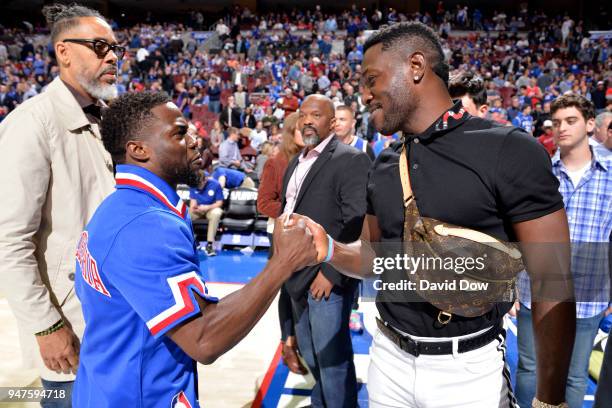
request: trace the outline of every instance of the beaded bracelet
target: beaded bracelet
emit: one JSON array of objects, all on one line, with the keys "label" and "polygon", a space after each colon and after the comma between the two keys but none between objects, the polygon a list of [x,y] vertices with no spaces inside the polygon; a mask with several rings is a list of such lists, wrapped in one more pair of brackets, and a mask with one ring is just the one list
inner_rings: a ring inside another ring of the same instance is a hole
[{"label": "beaded bracelet", "polygon": [[569,408],[568,404],[566,402],[562,402],[561,404],[556,405],[545,403],[541,401],[534,397],[532,401],[532,408]]},{"label": "beaded bracelet", "polygon": [[35,332],[35,336],[45,336],[52,333],[57,331],[63,327],[65,326],[64,321],[60,320],[47,329],[43,331],[36,333]]}]

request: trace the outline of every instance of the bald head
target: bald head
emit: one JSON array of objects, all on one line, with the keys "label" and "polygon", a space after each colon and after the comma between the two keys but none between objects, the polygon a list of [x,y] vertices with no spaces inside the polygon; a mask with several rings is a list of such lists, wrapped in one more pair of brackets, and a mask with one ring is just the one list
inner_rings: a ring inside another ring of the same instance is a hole
[{"label": "bald head", "polygon": [[333,103],[330,98],[317,94],[306,97],[299,110],[298,128],[302,134],[304,143],[308,147],[313,147],[319,144],[323,140],[327,138],[333,131],[335,124],[335,112]]},{"label": "bald head", "polygon": [[313,94],[306,97],[302,104],[302,108],[306,104],[312,104],[310,103],[317,104],[322,109],[326,109],[330,116],[330,117],[334,117],[335,110],[334,105],[331,99],[323,95],[319,94]]}]

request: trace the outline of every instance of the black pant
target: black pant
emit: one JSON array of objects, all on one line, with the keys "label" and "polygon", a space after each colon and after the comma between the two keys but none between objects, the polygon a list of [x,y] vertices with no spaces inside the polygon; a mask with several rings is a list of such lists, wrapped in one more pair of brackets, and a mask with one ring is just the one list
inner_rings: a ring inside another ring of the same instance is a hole
[{"label": "black pant", "polygon": [[[295,336],[295,332],[291,299],[284,284],[283,284],[280,291],[280,295],[278,303],[279,322],[281,331],[281,341],[285,342],[289,336]],[[272,234],[268,234],[269,239],[271,244],[269,248],[268,259],[272,258],[273,250],[272,239]]]}]

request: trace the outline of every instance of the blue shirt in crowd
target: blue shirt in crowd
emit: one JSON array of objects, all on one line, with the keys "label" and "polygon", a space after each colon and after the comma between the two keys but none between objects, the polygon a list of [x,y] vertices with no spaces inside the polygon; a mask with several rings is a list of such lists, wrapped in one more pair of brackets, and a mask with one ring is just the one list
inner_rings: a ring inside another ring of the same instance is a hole
[{"label": "blue shirt in crowd", "polygon": [[226,180],[225,184],[225,188],[232,189],[240,186],[246,177],[245,173],[240,171],[222,167],[218,167],[213,171],[212,178],[218,181],[221,176],[225,176]]},{"label": "blue shirt in crowd", "polygon": [[223,190],[221,186],[218,181],[212,178],[208,178],[205,184],[202,189],[194,188],[190,188],[190,199],[196,200],[198,205],[209,205],[214,203],[220,200],[224,200]]}]

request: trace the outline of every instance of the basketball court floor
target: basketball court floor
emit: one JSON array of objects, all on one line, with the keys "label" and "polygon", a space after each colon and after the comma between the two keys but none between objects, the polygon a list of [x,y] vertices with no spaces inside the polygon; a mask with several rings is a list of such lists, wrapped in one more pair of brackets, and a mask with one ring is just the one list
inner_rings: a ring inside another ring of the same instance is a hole
[{"label": "basketball court floor", "polygon": [[[311,375],[301,376],[290,373],[280,360],[279,333],[276,299],[268,311],[248,336],[233,349],[209,366],[198,365],[200,400],[201,406],[207,408],[285,407],[296,408],[309,405],[313,381]],[[247,256],[238,251],[224,251],[212,259],[201,254],[201,267],[211,295],[222,297],[238,289],[261,271],[267,261],[266,252],[259,250]],[[0,387],[39,386],[39,381],[34,372],[20,368],[21,360],[15,320],[5,299],[0,297]],[[359,383],[359,403],[362,408],[367,407],[367,371],[369,360],[369,349],[375,328],[376,309],[372,302],[361,302],[360,309],[366,329],[362,335],[352,335],[356,370]],[[517,361],[516,340],[516,322],[508,318],[506,322],[508,350],[507,359],[514,382]],[[595,384],[590,378],[583,408],[590,408],[593,403]],[[7,404],[0,402],[0,408],[34,407],[39,405],[35,403]]]}]

